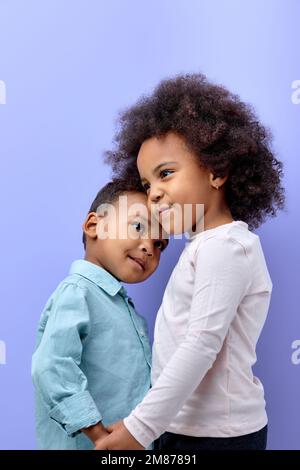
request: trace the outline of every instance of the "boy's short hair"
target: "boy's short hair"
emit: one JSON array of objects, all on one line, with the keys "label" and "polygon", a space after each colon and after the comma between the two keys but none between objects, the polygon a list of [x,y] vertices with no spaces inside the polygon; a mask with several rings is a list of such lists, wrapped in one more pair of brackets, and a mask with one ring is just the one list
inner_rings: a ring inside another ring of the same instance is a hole
[{"label": "boy's short hair", "polygon": [[275,216],[277,209],[284,208],[285,194],[281,182],[283,174],[282,164],[276,157],[272,149],[270,132],[259,121],[252,107],[242,102],[238,96],[229,92],[225,87],[209,82],[205,76],[200,74],[183,74],[161,81],[150,95],[143,95],[139,101],[119,114],[119,120],[115,138],[116,148],[105,152],[106,161],[111,164],[115,176],[123,178],[127,175],[134,176],[139,180],[136,162],[139,150],[144,141],[152,137],[161,137],[170,132],[176,133],[182,137],[190,150],[198,157],[199,163],[205,166],[217,177],[228,176],[225,186],[226,200],[234,219],[247,222],[250,229],[258,227],[268,215]]},{"label": "boy's short hair", "polygon": [[[116,201],[119,196],[126,192],[138,192],[146,194],[146,191],[138,180],[129,178],[115,178],[99,190],[89,209],[88,214],[92,212],[97,212],[98,207],[103,204],[112,204]],[[86,237],[83,231],[82,240],[83,243],[86,250]]]}]

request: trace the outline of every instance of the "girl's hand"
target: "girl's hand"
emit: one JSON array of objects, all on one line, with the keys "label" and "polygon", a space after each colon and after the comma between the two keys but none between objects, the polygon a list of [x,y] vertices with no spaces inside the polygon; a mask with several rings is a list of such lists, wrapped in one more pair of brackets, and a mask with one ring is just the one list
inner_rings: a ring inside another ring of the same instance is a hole
[{"label": "girl's hand", "polygon": [[144,450],[144,448],[132,435],[127,429],[124,424],[122,420],[112,425],[107,427],[107,430],[110,434],[106,437],[101,438],[100,440],[95,443],[95,450]]}]

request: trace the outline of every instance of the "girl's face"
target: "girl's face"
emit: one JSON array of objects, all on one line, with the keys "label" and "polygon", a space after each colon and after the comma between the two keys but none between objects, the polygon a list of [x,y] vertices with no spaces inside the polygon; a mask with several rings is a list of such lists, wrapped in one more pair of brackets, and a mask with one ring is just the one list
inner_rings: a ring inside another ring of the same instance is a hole
[{"label": "girl's face", "polygon": [[[199,220],[199,215],[196,211],[196,204],[205,205],[200,208],[200,218],[208,212],[216,194],[216,183],[210,171],[202,166],[197,158],[187,147],[183,138],[176,134],[171,132],[161,138],[153,137],[143,142],[138,154],[137,165],[143,186],[147,190],[148,200],[148,205],[153,214],[170,234],[182,233],[190,230]],[[164,222],[168,217],[169,231],[165,226]],[[178,223],[180,219],[179,214],[180,210],[182,215],[182,222]],[[185,204],[190,206],[184,208]]]}]

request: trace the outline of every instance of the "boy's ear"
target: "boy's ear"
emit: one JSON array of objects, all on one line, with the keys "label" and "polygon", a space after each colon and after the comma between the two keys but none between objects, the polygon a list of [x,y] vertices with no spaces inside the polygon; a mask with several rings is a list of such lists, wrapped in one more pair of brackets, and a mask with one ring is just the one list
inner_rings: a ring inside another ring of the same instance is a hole
[{"label": "boy's ear", "polygon": [[212,173],[210,171],[210,183],[213,188],[218,189],[222,187],[228,178],[228,175],[226,175],[223,177],[216,176]]},{"label": "boy's ear", "polygon": [[97,237],[97,230],[98,216],[96,212],[92,212],[87,215],[87,216],[84,222],[83,221],[82,229],[86,236],[92,239],[96,239]]}]

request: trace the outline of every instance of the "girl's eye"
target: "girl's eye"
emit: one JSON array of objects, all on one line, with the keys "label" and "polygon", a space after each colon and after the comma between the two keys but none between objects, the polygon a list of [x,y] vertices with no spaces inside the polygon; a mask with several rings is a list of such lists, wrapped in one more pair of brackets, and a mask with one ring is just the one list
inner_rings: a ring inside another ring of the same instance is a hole
[{"label": "girl's eye", "polygon": [[170,176],[168,175],[174,173],[172,172],[174,171],[170,170],[164,169],[166,170],[162,170],[160,173],[160,177],[163,178],[167,176]]},{"label": "girl's eye", "polygon": [[145,227],[141,222],[135,221],[137,222],[133,222],[132,224],[136,229],[136,231],[140,233],[144,233],[145,229]]},{"label": "girl's eye", "polygon": [[[168,176],[173,173],[175,172],[173,170],[169,170],[165,169],[160,172],[160,177],[163,178],[167,177]],[[149,183],[145,183],[144,185],[143,183],[143,186],[146,191],[146,192],[150,189],[150,185]]]},{"label": "girl's eye", "polygon": [[143,185],[143,187],[147,192],[150,188],[150,184],[146,183]]}]

